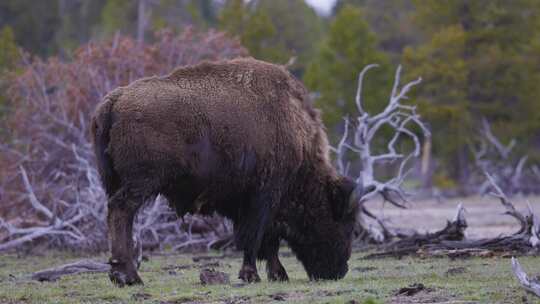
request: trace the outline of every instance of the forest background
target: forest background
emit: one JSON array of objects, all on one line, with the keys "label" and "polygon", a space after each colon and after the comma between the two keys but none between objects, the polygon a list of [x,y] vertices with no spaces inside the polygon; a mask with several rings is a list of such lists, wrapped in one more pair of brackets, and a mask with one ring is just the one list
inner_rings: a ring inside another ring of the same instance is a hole
[{"label": "forest background", "polygon": [[[534,167],[540,162],[540,85],[540,2],[533,0],[498,1],[376,0],[338,0],[328,14],[320,14],[302,0],[80,0],[0,1],[0,136],[3,145],[16,146],[16,150],[31,150],[31,141],[20,141],[21,135],[32,130],[24,119],[32,110],[22,99],[28,98],[19,85],[29,70],[36,70],[36,62],[48,65],[82,61],[81,54],[91,46],[108,45],[120,37],[132,40],[133,47],[158,47],[165,30],[169,35],[186,34],[186,30],[197,32],[201,41],[214,29],[225,33],[224,39],[237,40],[236,50],[227,55],[217,54],[216,58],[248,54],[258,59],[284,64],[295,58],[289,70],[303,81],[312,92],[316,106],[321,109],[332,143],[336,144],[343,129],[343,116],[355,114],[354,99],[359,71],[368,64],[377,63],[381,66],[367,77],[363,92],[368,112],[380,110],[387,104],[396,65],[402,64],[406,82],[421,76],[424,81],[408,95],[431,130],[429,167],[418,182],[424,186],[467,194],[471,173],[477,165],[473,148],[482,136],[480,130],[485,119],[501,142],[516,141],[513,153],[528,156],[527,163]],[[0,156],[0,176],[5,187],[13,182],[12,168],[19,165],[6,155]],[[167,72],[176,66],[165,67],[158,69],[146,68],[141,76]],[[79,107],[85,117],[91,115],[94,104]],[[42,88],[51,97],[58,91],[57,85]],[[149,60],[149,51],[136,60]],[[117,84],[126,84],[131,77],[124,77]],[[98,56],[82,60],[104,60]],[[392,174],[382,169],[378,174]],[[5,192],[0,201],[9,197]]]}]

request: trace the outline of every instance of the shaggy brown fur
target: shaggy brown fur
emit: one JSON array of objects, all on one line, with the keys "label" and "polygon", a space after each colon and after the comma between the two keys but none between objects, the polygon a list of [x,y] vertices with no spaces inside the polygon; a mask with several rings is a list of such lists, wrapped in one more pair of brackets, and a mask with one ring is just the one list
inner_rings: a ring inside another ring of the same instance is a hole
[{"label": "shaggy brown fur", "polygon": [[244,262],[239,277],[250,282],[259,280],[255,265],[255,257],[267,260],[268,278],[274,280],[287,280],[287,275],[277,256],[280,238],[287,241],[312,279],[336,279],[346,275],[352,232],[356,211],[349,207],[349,197],[355,187],[353,182],[337,174],[329,159],[328,140],[318,112],[312,108],[305,87],[282,67],[252,59],[237,59],[223,62],[207,62],[194,66],[181,68],[166,76],[142,79],[111,92],[98,107],[93,122],[93,134],[99,170],[109,198],[109,225],[112,248],[111,279],[119,285],[140,283],[133,260],[131,233],[133,218],[143,201],[162,193],[181,216],[188,212],[210,213],[215,211],[233,219],[238,246],[244,250]]}]

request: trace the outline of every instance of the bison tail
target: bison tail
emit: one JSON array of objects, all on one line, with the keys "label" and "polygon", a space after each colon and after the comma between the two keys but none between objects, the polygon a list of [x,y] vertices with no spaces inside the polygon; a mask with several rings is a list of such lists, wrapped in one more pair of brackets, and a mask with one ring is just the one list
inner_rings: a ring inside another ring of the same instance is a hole
[{"label": "bison tail", "polygon": [[110,131],[113,122],[112,113],[114,102],[120,97],[121,93],[119,89],[118,89],[105,96],[103,102],[99,104],[91,121],[91,129],[95,155],[96,155],[97,165],[103,186],[108,196],[110,197],[120,188],[120,179],[114,168],[112,159],[109,153]]}]

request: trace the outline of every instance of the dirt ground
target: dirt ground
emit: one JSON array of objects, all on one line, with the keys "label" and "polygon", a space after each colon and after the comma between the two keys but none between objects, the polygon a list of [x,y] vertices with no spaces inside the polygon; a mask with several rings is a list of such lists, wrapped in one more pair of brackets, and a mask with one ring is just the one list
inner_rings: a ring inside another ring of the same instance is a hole
[{"label": "dirt ground", "polygon": [[[420,231],[433,231],[444,227],[447,220],[451,220],[455,215],[458,204],[461,202],[466,210],[466,216],[468,227],[466,231],[467,237],[473,239],[490,237],[494,237],[503,234],[511,234],[519,229],[519,225],[514,218],[504,214],[505,210],[499,200],[486,196],[484,197],[474,197],[450,199],[439,201],[433,199],[412,201],[409,205],[409,209],[399,209],[387,203],[383,205],[381,202],[372,202],[368,203],[368,208],[378,214],[389,220],[389,227],[395,227],[416,229]],[[540,197],[517,197],[511,199],[517,209],[522,212],[526,212],[527,208],[527,202],[529,202],[535,213],[540,216]]]}]

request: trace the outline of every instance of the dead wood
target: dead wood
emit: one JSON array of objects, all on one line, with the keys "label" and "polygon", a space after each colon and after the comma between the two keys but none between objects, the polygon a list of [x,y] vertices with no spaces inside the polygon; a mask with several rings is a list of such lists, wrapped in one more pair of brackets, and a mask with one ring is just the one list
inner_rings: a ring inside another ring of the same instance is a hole
[{"label": "dead wood", "polygon": [[[386,107],[380,113],[373,113],[366,111],[363,103],[362,94],[363,84],[366,73],[378,65],[372,64],[365,67],[359,74],[355,103],[359,115],[351,119],[344,117],[344,132],[337,146],[331,150],[336,153],[336,163],[338,171],[345,176],[353,176],[358,184],[363,185],[365,192],[358,200],[360,207],[360,214],[356,229],[356,237],[364,243],[386,243],[392,240],[397,236],[394,231],[386,227],[384,220],[376,216],[366,208],[365,203],[376,196],[381,196],[384,200],[400,208],[404,208],[408,195],[402,186],[409,172],[410,161],[420,156],[421,150],[421,139],[429,139],[431,134],[427,127],[422,120],[415,107],[403,103],[411,89],[421,82],[421,77],[400,87],[401,65],[397,68],[394,79],[393,87]],[[375,171],[376,166],[392,164],[398,168],[394,177],[383,181],[375,176]],[[392,137],[388,141],[384,152],[377,151],[374,147],[377,136],[386,128],[392,129],[393,133]],[[349,172],[354,170],[346,159],[347,154],[352,152],[357,156],[361,169],[356,172]],[[404,141],[410,141],[413,145],[411,151],[399,151],[399,144]],[[377,225],[368,225],[367,217],[373,219]]]},{"label": "dead wood", "polygon": [[422,291],[430,292],[434,289],[429,288],[426,288],[424,284],[420,283],[415,283],[405,287],[401,288],[394,293],[395,296],[413,296]]},{"label": "dead wood", "polygon": [[446,241],[459,241],[465,239],[465,230],[467,227],[467,223],[464,214],[465,210],[461,204],[458,204],[456,215],[452,221],[448,221],[444,228],[436,232],[423,234],[417,233],[407,236],[405,236],[398,240],[383,246],[383,251],[366,256],[365,259],[389,257],[401,257],[403,256],[417,253],[419,249],[427,245],[431,245],[440,244]]},{"label": "dead wood", "polygon": [[490,175],[486,173],[487,178],[493,190],[492,196],[499,198],[506,210],[505,214],[512,216],[520,223],[520,228],[515,234],[486,239],[470,240],[465,238],[465,230],[467,226],[463,208],[460,203],[454,220],[448,222],[445,228],[434,233],[414,234],[381,247],[382,251],[366,256],[366,258],[400,257],[413,254],[424,257],[445,256],[453,258],[476,256],[491,256],[497,254],[512,254],[516,255],[537,254],[540,241],[540,219],[533,213],[530,204],[527,212],[523,213],[517,210],[514,205],[501,189]]},{"label": "dead wood", "polygon": [[110,269],[110,265],[107,263],[89,260],[83,260],[68,264],[60,266],[51,268],[36,272],[32,275],[32,279],[43,282],[44,281],[54,281],[58,280],[61,276],[76,274],[85,273],[89,273],[108,272]]},{"label": "dead wood", "polygon": [[531,278],[526,274],[517,260],[513,256],[511,261],[512,265],[512,269],[514,274],[518,280],[520,284],[526,291],[535,295],[536,296],[540,297],[540,281],[536,278]]}]

